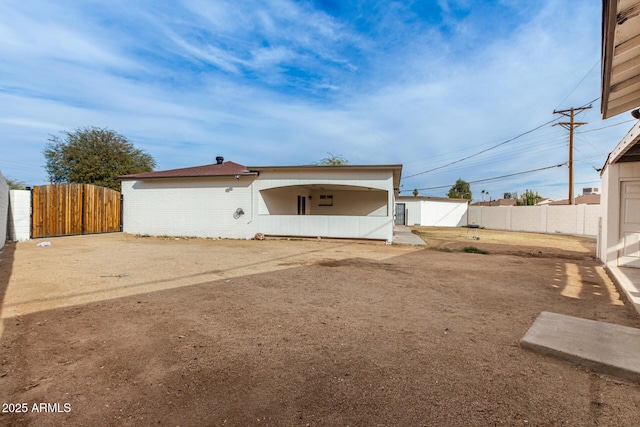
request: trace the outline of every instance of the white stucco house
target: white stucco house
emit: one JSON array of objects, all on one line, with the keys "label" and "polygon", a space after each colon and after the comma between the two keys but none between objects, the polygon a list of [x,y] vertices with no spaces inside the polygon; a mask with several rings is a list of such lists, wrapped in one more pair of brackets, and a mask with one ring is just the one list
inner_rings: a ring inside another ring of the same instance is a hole
[{"label": "white stucco house", "polygon": [[252,238],[258,233],[275,236],[290,236],[370,239],[391,242],[393,237],[394,201],[400,184],[402,165],[278,166],[246,166],[222,159],[219,155],[215,164],[121,176],[123,203],[123,232],[135,234],[236,238]]},{"label": "white stucco house", "polygon": [[448,227],[467,226],[467,215],[469,200],[463,199],[432,197],[422,196],[400,196],[396,198],[396,224],[411,226],[444,226]]}]

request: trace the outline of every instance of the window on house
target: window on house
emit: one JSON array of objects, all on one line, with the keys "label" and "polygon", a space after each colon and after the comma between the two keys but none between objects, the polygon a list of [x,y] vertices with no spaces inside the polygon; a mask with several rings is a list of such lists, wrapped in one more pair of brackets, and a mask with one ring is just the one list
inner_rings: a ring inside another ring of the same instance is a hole
[{"label": "window on house", "polygon": [[319,198],[319,206],[333,206],[333,195],[320,195]]},{"label": "window on house", "polygon": [[302,196],[301,195],[297,196],[297,214],[300,215],[305,215],[306,213],[306,196]]}]

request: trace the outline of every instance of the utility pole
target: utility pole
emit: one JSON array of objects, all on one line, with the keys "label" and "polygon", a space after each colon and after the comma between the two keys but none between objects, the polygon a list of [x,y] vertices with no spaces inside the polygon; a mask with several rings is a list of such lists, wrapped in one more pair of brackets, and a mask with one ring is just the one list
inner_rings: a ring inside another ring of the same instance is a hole
[{"label": "utility pole", "polygon": [[592,108],[591,104],[588,107],[573,108],[558,111],[554,110],[553,114],[560,114],[571,119],[569,122],[560,122],[553,125],[559,125],[570,131],[569,132],[569,158],[568,162],[569,176],[569,192],[568,196],[569,200],[569,205],[574,205],[573,188],[573,139],[574,129],[582,125],[588,124],[585,122],[574,122],[574,113],[583,111]]}]

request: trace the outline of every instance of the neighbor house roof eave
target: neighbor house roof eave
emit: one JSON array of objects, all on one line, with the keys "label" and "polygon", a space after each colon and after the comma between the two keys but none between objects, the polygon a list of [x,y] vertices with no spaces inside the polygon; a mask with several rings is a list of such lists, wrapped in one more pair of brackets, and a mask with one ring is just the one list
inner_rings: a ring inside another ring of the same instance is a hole
[{"label": "neighbor house roof eave", "polygon": [[640,0],[624,0],[620,1],[608,0],[603,0],[602,17],[601,64],[601,112],[603,120],[640,106]]}]

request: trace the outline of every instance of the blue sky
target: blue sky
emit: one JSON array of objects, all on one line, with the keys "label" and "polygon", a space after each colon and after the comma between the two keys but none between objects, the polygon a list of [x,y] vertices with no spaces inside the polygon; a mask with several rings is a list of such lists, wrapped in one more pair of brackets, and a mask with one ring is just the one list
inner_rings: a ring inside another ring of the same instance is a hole
[{"label": "blue sky", "polygon": [[[406,196],[415,188],[423,188],[421,195],[444,196],[449,186],[458,178],[474,181],[565,163],[569,154],[567,130],[551,124],[471,159],[427,173],[422,173],[496,145],[557,118],[552,110],[583,106],[599,97],[601,0],[405,1],[294,1],[282,0],[236,1],[16,1],[0,1],[0,170],[3,175],[34,185],[47,183],[42,152],[50,134],[87,126],[107,127],[123,135],[156,158],[159,170],[214,163],[216,154],[245,165],[293,165],[314,163],[331,153],[345,157],[353,164],[404,164],[402,190]],[[584,187],[599,186],[599,175],[595,170],[633,124],[628,113],[602,122],[598,100],[575,120],[589,122],[577,130],[574,153],[576,194]],[[486,189],[493,199],[507,192],[532,189],[547,197],[567,198],[567,167],[471,185],[476,199]]]}]

